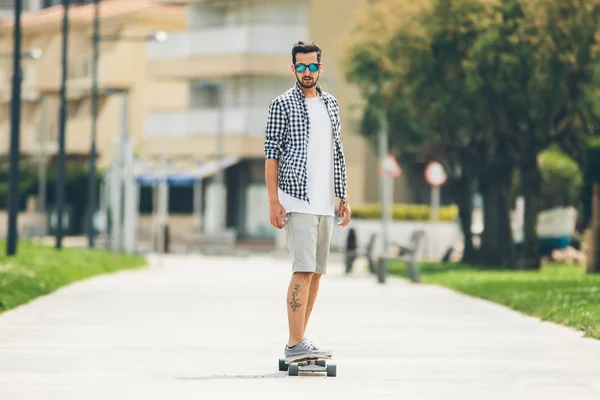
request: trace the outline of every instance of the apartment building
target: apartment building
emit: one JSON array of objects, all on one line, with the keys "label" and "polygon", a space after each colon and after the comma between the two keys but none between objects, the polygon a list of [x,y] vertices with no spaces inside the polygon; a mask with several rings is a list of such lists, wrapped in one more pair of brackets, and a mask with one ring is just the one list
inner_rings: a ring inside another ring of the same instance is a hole
[{"label": "apartment building", "polygon": [[[355,204],[379,200],[375,152],[359,134],[360,100],[358,91],[347,83],[341,65],[344,54],[344,42],[354,25],[354,16],[369,2],[365,0],[195,0],[179,1],[161,0],[162,3],[186,3],[188,8],[187,28],[183,32],[171,34],[165,43],[151,43],[148,51],[149,73],[156,78],[186,82],[187,102],[178,110],[167,110],[156,106],[146,117],[144,149],[149,157],[159,158],[165,150],[182,158],[210,160],[220,155],[235,162],[226,172],[225,187],[215,188],[216,183],[208,179],[205,184],[205,216],[221,215],[226,204],[225,220],[206,220],[216,231],[225,226],[235,229],[240,236],[254,237],[275,234],[269,224],[267,195],[264,183],[264,130],[270,101],[295,83],[295,76],[290,72],[292,44],[298,40],[315,41],[322,47],[324,68],[320,82],[323,87],[337,97],[341,105],[342,137],[347,158],[350,202]],[[168,149],[164,148],[164,137],[168,138]]]},{"label": "apartment building", "polygon": [[[47,8],[61,4],[62,4],[62,0],[20,0],[22,4],[22,12],[24,13],[35,12],[45,8]],[[14,11],[15,0],[0,0],[0,19],[13,17]],[[73,5],[92,3],[93,0],[72,0],[69,2]]]},{"label": "apartment building", "polygon": [[[136,155],[150,171],[161,172],[166,162],[172,174],[184,174],[210,164],[221,155],[227,163],[223,186],[212,176],[202,178],[202,186],[170,187],[170,227],[173,236],[178,236],[199,222],[190,214],[203,212],[202,224],[206,233],[231,228],[239,239],[273,237],[275,233],[269,223],[264,180],[264,130],[270,101],[294,84],[295,78],[290,69],[292,44],[298,40],[316,41],[323,49],[324,70],[319,83],[337,97],[341,106],[342,131],[349,182],[348,193],[351,204],[377,201],[379,196],[375,151],[359,134],[360,98],[358,90],[346,82],[341,63],[344,53],[344,42],[353,26],[355,13],[359,13],[369,0],[178,0],[102,0],[101,5],[102,35],[111,39],[100,41],[98,147],[100,168],[107,168],[113,160],[114,142],[125,122],[126,135],[134,139]],[[22,157],[52,162],[57,150],[59,111],[62,7],[56,6],[23,15],[23,50],[38,48],[44,53],[39,60],[24,60],[21,148]],[[75,162],[87,163],[91,139],[91,42],[93,5],[73,5],[70,14],[70,22],[66,148],[70,166]],[[5,105],[0,112],[0,159],[8,156],[10,125],[9,109],[12,68],[10,57],[0,58],[0,99]],[[12,50],[12,20],[0,20],[0,53],[9,54]],[[164,42],[146,40],[155,31],[167,31],[168,39]],[[141,201],[145,210],[156,205],[145,189]],[[140,219],[140,231],[147,232],[151,222],[147,216]],[[403,184],[396,184],[396,193],[403,193]],[[42,0],[41,7],[54,0]]]},{"label": "apartment building", "polygon": [[[132,138],[138,152],[143,134],[144,119],[148,109],[166,108],[183,105],[185,84],[177,82],[163,82],[147,74],[146,54],[148,43],[153,40],[153,33],[160,31],[176,31],[185,26],[186,10],[182,7],[158,4],[144,0],[105,0],[100,3],[101,31],[98,83],[99,88],[97,145],[99,170],[107,169],[113,158],[115,138],[123,133]],[[20,141],[22,162],[33,164],[40,162],[53,169],[58,147],[60,86],[62,49],[62,6],[54,6],[37,11],[25,13],[22,17],[22,51],[26,52],[33,49],[42,50],[40,59],[23,59],[22,66],[23,79],[22,84],[21,129]],[[69,18],[66,142],[67,166],[71,169],[75,164],[88,165],[91,141],[92,33],[94,6],[73,4],[70,9]],[[10,134],[10,109],[12,81],[13,19],[9,17],[0,21],[0,101],[3,105],[0,111],[0,158],[6,161],[8,157]],[[76,201],[83,209],[87,203],[86,193],[82,193]],[[178,93],[177,87],[181,87],[180,103],[172,93]],[[162,95],[166,92],[171,93],[170,98]]]},{"label": "apartment building", "polygon": [[[161,82],[146,73],[146,50],[154,32],[180,29],[185,20],[185,10],[179,7],[165,6],[142,0],[107,0],[100,3],[101,29],[98,75],[99,99],[98,122],[99,127],[98,142],[99,162],[102,167],[110,165],[114,136],[120,134],[122,118],[122,104],[124,95],[128,95],[127,133],[135,139],[142,137],[143,124],[146,108],[171,107],[175,99],[161,96],[162,89],[180,86],[177,82]],[[37,60],[23,60],[23,96],[21,130],[21,152],[26,157],[44,150],[50,155],[55,154],[57,149],[62,48],[62,6],[56,6],[22,16],[22,50],[40,49],[42,56]],[[73,5],[70,11],[70,26],[68,55],[66,152],[70,158],[87,157],[91,144],[92,31],[93,5]],[[10,101],[12,69],[12,18],[0,21],[0,53],[5,54],[0,60],[0,91],[3,95],[1,100],[7,105]],[[0,154],[7,155],[10,128],[9,107],[3,107],[4,112],[0,121]]]}]

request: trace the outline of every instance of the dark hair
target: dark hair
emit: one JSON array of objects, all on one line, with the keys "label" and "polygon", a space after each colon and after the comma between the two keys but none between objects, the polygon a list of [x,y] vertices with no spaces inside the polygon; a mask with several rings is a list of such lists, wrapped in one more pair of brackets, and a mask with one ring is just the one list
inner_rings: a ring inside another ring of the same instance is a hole
[{"label": "dark hair", "polygon": [[320,64],[321,60],[321,56],[322,52],[319,46],[314,42],[308,43],[301,41],[297,41],[294,45],[292,49],[292,56],[293,64],[296,64],[296,54],[299,53],[304,53],[304,54],[316,52],[317,54],[317,60]]}]

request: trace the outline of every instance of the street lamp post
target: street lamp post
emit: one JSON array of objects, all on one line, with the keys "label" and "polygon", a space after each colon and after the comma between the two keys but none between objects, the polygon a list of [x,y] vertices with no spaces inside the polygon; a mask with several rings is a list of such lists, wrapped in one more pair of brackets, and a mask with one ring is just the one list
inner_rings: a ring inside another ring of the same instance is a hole
[{"label": "street lamp post", "polygon": [[64,205],[66,164],[65,157],[65,139],[66,117],[66,90],[67,70],[68,48],[69,19],[68,12],[69,12],[70,0],[63,0],[62,51],[62,59],[61,63],[62,67],[60,101],[59,124],[59,141],[57,162],[58,164],[57,172],[56,195],[56,211],[57,215],[56,238],[56,248],[61,250],[63,235],[63,222],[62,217]]},{"label": "street lamp post", "polygon": [[92,115],[91,143],[90,156],[89,187],[89,202],[87,218],[88,246],[91,248],[95,247],[94,216],[96,207],[97,187],[96,151],[97,131],[98,97],[98,65],[100,33],[99,0],[94,0],[94,22],[92,42],[93,53],[92,68],[92,97],[91,101]]},{"label": "street lamp post", "polygon": [[[10,167],[9,186],[8,222],[7,255],[15,255],[18,241],[18,231],[17,226],[19,203],[19,193],[18,189],[19,171],[20,145],[21,88],[23,77],[21,66],[21,60],[28,59],[32,59],[36,60],[40,58],[42,53],[41,49],[36,48],[25,52],[20,51],[21,46],[20,33],[15,33],[15,53],[0,53],[0,58],[12,58],[15,63],[13,74],[13,91],[11,101],[11,127],[10,158],[9,163]],[[20,23],[20,15],[15,21],[15,31]]]},{"label": "street lamp post", "polygon": [[[97,143],[98,121],[98,105],[99,91],[98,86],[99,64],[99,47],[100,41],[121,41],[144,42],[151,41],[164,42],[167,38],[167,33],[163,31],[155,32],[147,36],[135,37],[116,35],[101,35],[100,28],[100,7],[99,0],[94,0],[94,18],[92,40],[92,47],[93,51],[92,60],[92,97],[91,101],[92,115],[91,141],[89,161],[90,165],[88,181],[88,210],[86,223],[88,240],[88,246],[91,248],[95,247],[94,216],[96,208],[97,186]],[[121,146],[119,154],[124,154],[125,139],[126,121],[127,115],[123,113],[122,117],[121,142]],[[127,112],[128,93],[125,89],[123,101],[123,112]]]},{"label": "street lamp post", "polygon": [[6,254],[11,256],[16,254],[18,229],[17,228],[17,218],[19,206],[19,183],[20,121],[21,91],[21,18],[22,5],[20,1],[16,1],[14,7],[15,20],[14,25],[14,50],[11,107],[11,130],[10,153],[10,173],[9,188],[8,211],[8,233]]},{"label": "street lamp post", "polygon": [[[382,257],[381,255],[378,271],[378,283],[386,283],[388,263],[389,228],[390,212],[390,200],[389,181],[388,174],[384,171],[382,171],[380,182],[380,198],[382,213],[382,224],[381,228],[382,238]],[[387,120],[383,107],[380,111],[380,128],[378,136],[379,154],[379,165],[382,166],[384,158],[388,155],[388,133]]]}]

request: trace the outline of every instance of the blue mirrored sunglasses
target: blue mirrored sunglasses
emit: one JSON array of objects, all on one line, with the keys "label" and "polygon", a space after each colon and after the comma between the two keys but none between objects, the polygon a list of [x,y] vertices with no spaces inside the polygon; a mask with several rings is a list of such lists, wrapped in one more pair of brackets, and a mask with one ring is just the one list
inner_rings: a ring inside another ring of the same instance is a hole
[{"label": "blue mirrored sunglasses", "polygon": [[296,72],[303,73],[306,69],[308,67],[311,73],[312,72],[317,72],[319,69],[320,63],[312,63],[308,65],[299,63],[300,64],[296,64],[295,67]]}]

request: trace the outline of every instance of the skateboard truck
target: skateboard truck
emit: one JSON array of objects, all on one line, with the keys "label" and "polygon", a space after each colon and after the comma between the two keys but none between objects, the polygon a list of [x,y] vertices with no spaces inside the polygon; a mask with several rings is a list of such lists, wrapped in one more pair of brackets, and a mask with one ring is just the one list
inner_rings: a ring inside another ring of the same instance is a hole
[{"label": "skateboard truck", "polygon": [[298,376],[298,372],[326,372],[328,377],[335,377],[337,370],[336,364],[327,364],[327,358],[314,357],[287,363],[286,364],[285,359],[279,359],[279,371],[288,371],[288,376]]}]

